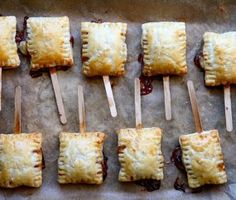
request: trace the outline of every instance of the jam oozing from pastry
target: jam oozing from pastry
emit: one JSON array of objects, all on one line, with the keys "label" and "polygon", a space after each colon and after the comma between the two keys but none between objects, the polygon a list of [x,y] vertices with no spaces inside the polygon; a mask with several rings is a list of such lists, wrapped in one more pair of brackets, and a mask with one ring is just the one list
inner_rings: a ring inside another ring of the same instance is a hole
[{"label": "jam oozing from pastry", "polygon": [[25,40],[25,37],[27,25],[27,21],[29,17],[27,16],[25,16],[24,19],[23,25],[23,29],[19,31],[18,29],[16,32],[15,40],[17,43],[21,43],[20,42]]},{"label": "jam oozing from pastry", "polygon": [[141,75],[139,78],[140,79],[141,95],[147,95],[151,93],[153,89],[153,84],[152,86],[153,78]]},{"label": "jam oozing from pastry", "polygon": [[[43,69],[34,70],[30,70],[29,74],[32,78],[36,78],[42,76],[43,73],[45,72],[49,72],[48,68],[41,68]],[[65,71],[69,69],[71,67],[69,66],[57,66],[56,68],[57,70],[61,70]]]},{"label": "jam oozing from pastry", "polygon": [[44,154],[41,148],[42,154],[42,169],[45,169],[46,167],[45,163]]},{"label": "jam oozing from pastry", "polygon": [[74,45],[74,38],[71,34],[70,41],[70,42],[72,46],[73,49]]},{"label": "jam oozing from pastry", "polygon": [[103,23],[103,20],[101,19],[93,19],[95,20],[91,20],[91,22],[96,23]]},{"label": "jam oozing from pastry", "polygon": [[123,152],[126,147],[126,145],[120,145],[119,147],[118,145],[117,152],[118,154]]},{"label": "jam oozing from pastry", "polygon": [[30,70],[29,74],[32,78],[36,78],[42,76],[43,72],[43,70],[39,70],[35,71],[36,70]]},{"label": "jam oozing from pastry", "polygon": [[103,159],[102,166],[103,176],[103,180],[105,180],[107,176],[108,164],[107,166],[108,156],[107,158],[104,152],[103,153]]},{"label": "jam oozing from pastry", "polygon": [[173,161],[175,165],[178,169],[179,169],[183,171],[186,171],[184,165],[182,161],[182,151],[180,145],[179,145],[173,150],[171,158],[172,163]]},{"label": "jam oozing from pastry", "polygon": [[84,56],[82,56],[82,61],[83,63],[87,61],[88,61],[89,58]]},{"label": "jam oozing from pastry", "polygon": [[185,192],[185,188],[186,189],[185,183],[180,181],[179,177],[177,177],[174,184],[174,188],[177,190]]},{"label": "jam oozing from pastry", "polygon": [[201,62],[200,62],[203,57],[203,53],[201,49],[196,53],[196,54],[194,58],[194,62],[197,67],[202,69],[204,67],[201,66]]},{"label": "jam oozing from pastry", "polygon": [[141,186],[145,187],[145,189],[149,192],[151,192],[159,189],[160,187],[161,181],[159,180],[147,179],[143,179],[141,180],[135,181],[136,184]]},{"label": "jam oozing from pastry", "polygon": [[[139,78],[140,79],[141,95],[146,95],[150,94],[153,90],[153,84],[152,86],[153,79],[152,77],[148,77],[141,74]],[[143,71],[144,62],[143,59],[143,54],[139,54],[138,59],[138,61],[141,65],[141,70]]]},{"label": "jam oozing from pastry", "polygon": [[138,57],[138,61],[141,65],[142,69],[144,65],[143,57],[143,54],[140,53]]}]

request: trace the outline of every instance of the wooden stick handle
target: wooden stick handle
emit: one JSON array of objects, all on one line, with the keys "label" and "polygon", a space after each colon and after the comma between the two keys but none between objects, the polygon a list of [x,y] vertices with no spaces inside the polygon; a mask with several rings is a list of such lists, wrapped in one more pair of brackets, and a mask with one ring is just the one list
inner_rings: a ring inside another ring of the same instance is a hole
[{"label": "wooden stick handle", "polygon": [[17,86],[15,89],[15,109],[14,124],[14,130],[15,134],[17,134],[21,133],[21,86]]},{"label": "wooden stick handle", "polygon": [[63,124],[66,124],[67,122],[66,116],[65,113],[64,106],[61,93],[59,84],[56,71],[56,68],[50,68],[49,71],[50,69],[50,74],[52,82],[53,87],[56,100],[57,105],[60,118],[60,122]]},{"label": "wooden stick handle", "polygon": [[202,124],[199,112],[198,104],[197,103],[195,91],[194,86],[192,81],[187,81],[187,84],[189,95],[192,108],[192,110],[194,118],[195,125],[196,131],[200,133],[201,132],[203,132]]},{"label": "wooden stick handle", "polygon": [[226,125],[226,129],[229,133],[230,132],[233,130],[232,114],[231,101],[230,89],[230,86],[224,86],[224,97],[225,113]]},{"label": "wooden stick handle", "polygon": [[141,102],[140,87],[140,80],[137,78],[135,78],[135,88],[134,86],[135,92],[135,114],[136,126],[137,130],[138,128],[142,128],[141,110]]},{"label": "wooden stick handle", "polygon": [[111,114],[112,117],[116,117],[117,116],[117,112],[116,105],[115,103],[113,94],[110,81],[109,78],[109,76],[103,76],[103,80],[106,92],[107,97],[110,110]]},{"label": "wooden stick handle", "polygon": [[83,88],[80,84],[78,87],[78,109],[79,117],[80,131],[81,133],[85,133],[86,131],[86,117],[85,110],[84,99]]},{"label": "wooden stick handle", "polygon": [[171,120],[172,116],[171,111],[171,97],[169,80],[169,76],[164,76],[163,78],[164,98],[165,110],[165,114],[166,120]]},{"label": "wooden stick handle", "polygon": [[2,67],[0,67],[0,112],[2,109]]}]

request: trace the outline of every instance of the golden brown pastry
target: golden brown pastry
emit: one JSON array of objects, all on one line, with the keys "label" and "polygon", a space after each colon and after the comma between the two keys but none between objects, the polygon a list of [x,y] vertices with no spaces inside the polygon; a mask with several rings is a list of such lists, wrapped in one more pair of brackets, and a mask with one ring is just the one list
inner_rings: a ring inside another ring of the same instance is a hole
[{"label": "golden brown pastry", "polygon": [[0,134],[0,187],[12,188],[20,186],[40,187],[42,183],[42,153],[41,149],[42,143],[42,133],[21,133],[19,134]]},{"label": "golden brown pastry", "polygon": [[124,67],[127,57],[127,47],[125,42],[126,36],[127,24],[123,23],[112,23],[106,22],[102,23],[86,22],[81,22],[81,35],[83,44],[82,49],[83,73],[87,76],[102,76],[106,75],[113,76],[118,76],[123,75],[125,71]]},{"label": "golden brown pastry", "polygon": [[70,41],[70,32],[69,17],[30,17],[27,21],[27,50],[31,57],[31,69],[36,70],[42,68],[52,67],[59,66],[73,66],[73,60],[72,47]]},{"label": "golden brown pastry", "polygon": [[18,67],[20,64],[19,55],[18,57],[17,50],[17,46],[15,41],[16,29],[16,17],[12,16],[1,16],[0,19],[0,67],[7,68],[11,68]]},{"label": "golden brown pastry", "polygon": [[58,182],[62,184],[71,183],[78,183],[97,184],[101,184],[103,181],[103,166],[104,162],[103,151],[103,146],[105,138],[105,134],[100,132],[78,133],[72,133],[62,132],[59,137],[60,141],[60,154],[58,162]]},{"label": "golden brown pastry", "polygon": [[202,66],[205,70],[205,84],[208,86],[215,86],[220,85],[235,84],[236,82],[236,32],[229,32],[220,34],[211,32],[206,32],[204,35],[203,58],[202,63],[201,61]]},{"label": "golden brown pastry", "polygon": [[161,129],[157,128],[145,128],[141,129],[129,128],[127,129],[121,129],[118,133],[118,152],[119,160],[121,167],[119,174],[119,181],[126,182],[146,179],[163,180],[163,175],[164,159],[161,150],[161,145],[162,133]]},{"label": "golden brown pastry", "polygon": [[185,168],[187,172],[188,179],[188,183],[191,188],[197,188],[203,185],[208,184],[222,184],[227,182],[227,178],[220,142],[219,134],[217,130],[213,130],[209,131],[205,131],[201,133],[196,133],[185,135],[180,136],[179,141],[181,146],[182,152],[182,158]]},{"label": "golden brown pastry", "polygon": [[164,75],[181,75],[187,73],[186,56],[186,38],[185,23],[181,22],[149,22],[151,23],[146,23],[142,25],[142,43],[144,55],[144,68],[143,72],[145,76]]}]

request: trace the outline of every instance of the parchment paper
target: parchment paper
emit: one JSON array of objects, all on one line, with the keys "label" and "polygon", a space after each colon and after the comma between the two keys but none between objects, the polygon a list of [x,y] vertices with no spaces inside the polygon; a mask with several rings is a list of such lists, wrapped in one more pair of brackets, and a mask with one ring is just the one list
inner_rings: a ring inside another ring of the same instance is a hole
[{"label": "parchment paper", "polygon": [[[193,65],[193,58],[201,43],[203,32],[208,31],[226,32],[236,30],[236,1],[193,1],[183,0],[179,1],[129,0],[98,0],[79,0],[0,0],[0,13],[4,15],[16,15],[21,28],[24,16],[69,16],[71,25],[71,32],[75,39],[74,55],[75,66],[67,71],[60,71],[58,74],[68,122],[65,126],[60,124],[50,77],[46,72],[42,77],[32,79],[29,75],[28,61],[25,57],[21,59],[22,63],[20,68],[13,70],[3,70],[3,108],[0,114],[0,132],[9,133],[13,132],[14,100],[14,88],[18,85],[22,86],[23,99],[22,112],[22,132],[28,132],[39,131],[43,133],[43,150],[47,168],[43,170],[43,184],[41,188],[35,189],[23,187],[15,189],[0,189],[0,199],[81,199],[114,200],[139,199],[180,200],[195,199],[199,200],[206,199],[223,200],[236,199],[236,117],[236,88],[232,86],[231,91],[234,126],[235,130],[231,133],[226,133],[225,126],[223,92],[223,87],[205,88],[204,83],[204,73]],[[117,155],[117,136],[115,131],[121,128],[135,127],[134,110],[134,78],[140,75],[140,65],[137,60],[140,52],[141,24],[150,21],[185,21],[187,25],[187,51],[188,75],[181,77],[171,77],[171,86],[173,119],[169,122],[165,120],[164,111],[162,78],[156,78],[153,84],[154,90],[151,94],[142,97],[142,107],[143,123],[145,127],[158,126],[164,130],[164,136],[162,147],[166,162],[164,170],[165,177],[161,184],[160,190],[149,192],[143,191],[143,188],[132,183],[119,183],[117,179],[119,167]],[[172,187],[177,176],[186,182],[185,178],[170,161],[170,156],[178,141],[179,135],[195,132],[191,108],[186,85],[188,78],[194,81],[202,118],[205,130],[216,128],[220,133],[228,177],[227,185],[206,188],[203,192],[194,194],[177,191]],[[104,131],[108,136],[105,145],[105,152],[108,157],[108,177],[101,186],[81,185],[58,185],[57,180],[58,136],[60,131],[79,132],[77,105],[77,87],[79,83],[84,86],[88,131]],[[117,22],[119,21],[128,23],[127,43],[128,47],[128,61],[126,65],[127,72],[125,76],[120,78],[112,78],[114,85],[113,90],[118,111],[118,117],[114,119],[111,118],[103,84],[102,78],[85,78],[81,73],[80,48],[81,50],[80,27],[80,21],[89,21],[97,18],[107,21]]]}]

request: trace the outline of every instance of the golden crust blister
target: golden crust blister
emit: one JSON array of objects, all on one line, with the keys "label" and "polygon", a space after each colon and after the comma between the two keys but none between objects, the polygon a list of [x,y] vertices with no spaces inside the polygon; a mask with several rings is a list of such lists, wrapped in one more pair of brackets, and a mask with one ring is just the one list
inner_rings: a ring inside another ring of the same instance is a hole
[{"label": "golden crust blister", "polygon": [[73,59],[72,46],[70,42],[70,29],[69,18],[65,16],[66,17],[30,17],[27,21],[27,50],[31,57],[31,69],[36,70],[42,68],[61,66],[73,66]]},{"label": "golden crust blister", "polygon": [[42,133],[21,133],[19,134],[0,134],[0,187],[12,188],[20,186],[40,187],[42,183],[42,152],[41,148],[42,146]]},{"label": "golden crust blister", "polygon": [[105,134],[100,132],[78,133],[72,133],[62,132],[59,137],[60,141],[60,154],[58,162],[58,182],[62,184],[73,183],[101,184],[103,181],[103,173],[102,166],[104,162],[103,153],[103,146],[105,138]]},{"label": "golden crust blister", "polygon": [[149,22],[151,23],[146,23],[142,25],[142,42],[144,57],[143,59],[144,63],[144,68],[143,72],[145,76],[162,75],[182,75],[187,73],[186,54],[186,32],[185,23],[181,22]]},{"label": "golden crust blister", "polygon": [[161,147],[162,131],[158,128],[147,128],[141,129],[129,128],[127,129],[121,129],[118,133],[118,152],[119,160],[121,167],[119,174],[119,181],[126,182],[134,181],[138,180],[147,179],[162,180],[163,178],[164,159],[162,154]]},{"label": "golden crust blister", "polygon": [[126,37],[127,25],[126,23],[112,23],[106,22],[102,23],[86,22],[82,22],[81,25],[82,49],[83,73],[87,76],[119,76],[124,74],[125,72],[124,66],[127,59],[127,47],[125,41]]},{"label": "golden crust blister", "polygon": [[208,86],[215,86],[220,85],[235,84],[236,82],[236,32],[229,32],[220,34],[211,32],[206,32],[203,37],[204,41],[203,52],[203,61],[202,63],[205,70],[205,84]]},{"label": "golden crust blister", "polygon": [[209,131],[205,131],[201,133],[196,133],[185,135],[180,136],[179,141],[181,146],[182,152],[182,158],[185,168],[187,172],[188,179],[188,183],[191,188],[197,188],[203,185],[208,184],[222,184],[227,182],[227,178],[220,142],[219,134],[217,130],[213,130]]},{"label": "golden crust blister", "polygon": [[15,41],[16,31],[16,17],[14,16],[1,16],[0,19],[0,63],[0,67],[7,68],[14,68],[19,66],[20,65],[20,61],[19,57],[17,53],[17,45]]}]

